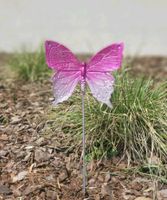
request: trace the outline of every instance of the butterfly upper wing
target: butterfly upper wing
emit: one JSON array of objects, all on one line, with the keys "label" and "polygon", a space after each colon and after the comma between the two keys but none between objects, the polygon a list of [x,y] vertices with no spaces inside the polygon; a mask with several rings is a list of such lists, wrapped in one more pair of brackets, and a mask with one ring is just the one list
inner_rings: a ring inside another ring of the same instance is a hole
[{"label": "butterfly upper wing", "polygon": [[54,69],[57,70],[79,70],[81,64],[71,51],[67,48],[61,44],[58,43],[53,41],[47,41],[45,42],[46,56],[46,61],[49,67]]},{"label": "butterfly upper wing", "polygon": [[58,104],[60,102],[67,100],[72,94],[77,84],[81,77],[81,64],[70,50],[64,46],[56,42],[50,41],[46,41],[45,43],[46,55],[46,59],[48,66],[56,71],[52,79],[53,81],[53,87],[54,95],[55,99],[54,104]]},{"label": "butterfly upper wing", "polygon": [[114,77],[108,73],[117,69],[121,66],[123,55],[122,56],[123,49],[123,45],[122,43],[120,44],[114,44],[107,47],[102,50],[93,57],[88,64],[87,74],[86,76],[86,80],[94,97],[99,101],[106,104],[110,107],[112,107],[110,99],[113,91]]},{"label": "butterfly upper wing", "polygon": [[88,64],[88,70],[86,71],[107,71],[105,72],[113,71],[119,68],[121,65],[122,60],[123,56],[123,43],[115,43],[105,48],[100,51],[94,56],[93,56]]}]

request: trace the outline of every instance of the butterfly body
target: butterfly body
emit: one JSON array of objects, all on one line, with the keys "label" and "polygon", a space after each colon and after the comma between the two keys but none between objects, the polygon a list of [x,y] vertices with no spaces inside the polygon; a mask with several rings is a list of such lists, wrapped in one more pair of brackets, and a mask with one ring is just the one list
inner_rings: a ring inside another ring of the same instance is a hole
[{"label": "butterfly body", "polygon": [[87,83],[94,97],[99,101],[106,104],[111,108],[111,104],[110,100],[113,89],[114,79],[110,72],[118,69],[121,65],[123,54],[123,43],[113,44],[99,51],[96,55],[92,57],[88,63],[81,63],[68,48],[56,42],[50,41],[45,41],[46,55],[46,60],[49,67],[53,69],[55,73],[53,77],[53,81],[55,101],[54,103],[57,104],[66,100],[71,96],[77,84],[80,83],[81,85],[81,90],[84,91],[85,85]]},{"label": "butterfly body", "polygon": [[86,72],[87,68],[87,65],[85,61],[84,63],[83,61],[81,69],[81,74],[82,80],[84,80],[85,82],[86,76],[87,70]]}]

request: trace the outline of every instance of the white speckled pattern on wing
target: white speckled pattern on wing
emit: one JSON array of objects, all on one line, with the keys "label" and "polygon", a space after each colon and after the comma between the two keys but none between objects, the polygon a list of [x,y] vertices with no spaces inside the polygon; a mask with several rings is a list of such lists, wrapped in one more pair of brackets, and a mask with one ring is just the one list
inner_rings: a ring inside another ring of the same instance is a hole
[{"label": "white speckled pattern on wing", "polygon": [[55,105],[68,99],[72,94],[77,84],[80,79],[80,71],[75,71],[77,72],[72,71],[72,72],[59,71],[54,75],[52,79],[53,79],[53,91],[55,99],[54,103]]},{"label": "white speckled pattern on wing", "polygon": [[86,80],[94,97],[99,101],[106,104],[111,108],[112,107],[111,100],[110,102],[111,95],[114,89],[113,90],[114,79],[110,74],[99,72],[89,72],[88,74],[87,72],[87,76]]}]

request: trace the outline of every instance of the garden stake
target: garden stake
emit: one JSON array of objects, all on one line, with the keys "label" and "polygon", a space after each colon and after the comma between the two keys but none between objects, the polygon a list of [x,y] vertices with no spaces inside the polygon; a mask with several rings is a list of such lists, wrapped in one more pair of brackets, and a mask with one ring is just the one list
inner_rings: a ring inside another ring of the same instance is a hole
[{"label": "garden stake", "polygon": [[123,43],[116,43],[108,46],[100,51],[94,56],[90,60],[88,63],[81,63],[68,48],[56,42],[52,41],[45,41],[46,57],[46,61],[49,67],[53,69],[55,73],[54,74],[52,79],[53,83],[53,90],[55,99],[53,103],[55,105],[68,99],[72,94],[77,84],[80,83],[81,85],[82,107],[82,143],[83,147],[82,151],[83,169],[83,193],[85,198],[86,190],[86,172],[85,149],[85,104],[84,106],[85,89],[86,83],[87,83],[94,97],[99,101],[107,105],[111,108],[112,106],[110,99],[112,93],[114,89],[114,79],[110,72],[117,70],[121,66],[123,55]]}]

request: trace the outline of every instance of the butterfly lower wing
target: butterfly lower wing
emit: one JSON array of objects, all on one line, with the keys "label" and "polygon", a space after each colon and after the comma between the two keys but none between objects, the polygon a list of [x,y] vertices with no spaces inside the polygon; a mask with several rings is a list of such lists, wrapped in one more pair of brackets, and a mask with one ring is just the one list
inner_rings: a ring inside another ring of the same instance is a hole
[{"label": "butterfly lower wing", "polygon": [[53,90],[55,99],[54,102],[55,105],[68,99],[72,94],[77,84],[80,79],[80,71],[75,71],[77,72],[71,71],[58,71],[53,77]]},{"label": "butterfly lower wing", "polygon": [[111,108],[112,107],[111,100],[110,102],[111,95],[114,89],[113,90],[114,78],[110,74],[102,72],[88,72],[87,75],[86,80],[94,97],[99,101],[106,104]]},{"label": "butterfly lower wing", "polygon": [[123,43],[117,44],[119,43],[115,43],[105,48],[100,51],[94,56],[93,56],[88,64],[88,69],[87,71],[104,71],[108,72],[113,71],[117,69],[121,66],[123,55]]},{"label": "butterfly lower wing", "polygon": [[49,67],[56,70],[79,70],[81,64],[77,59],[75,56],[69,49],[62,45],[56,42],[52,41],[46,41],[45,44],[46,57],[46,61]]}]

